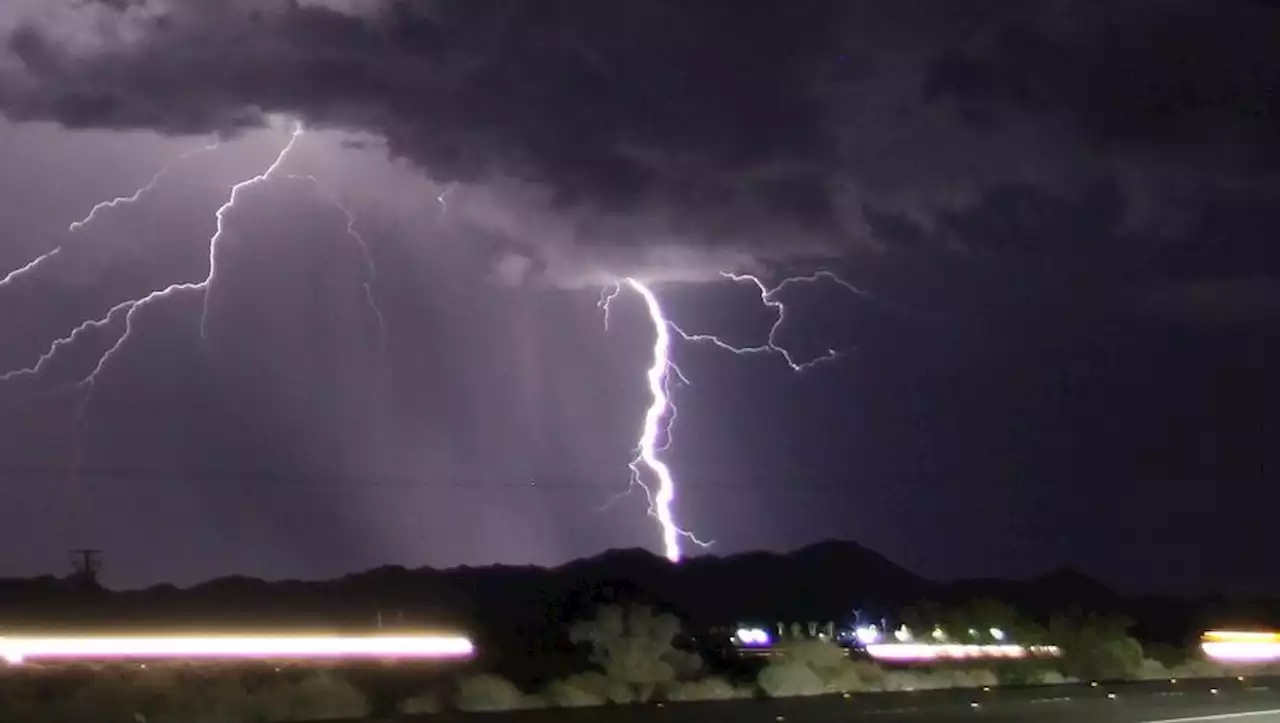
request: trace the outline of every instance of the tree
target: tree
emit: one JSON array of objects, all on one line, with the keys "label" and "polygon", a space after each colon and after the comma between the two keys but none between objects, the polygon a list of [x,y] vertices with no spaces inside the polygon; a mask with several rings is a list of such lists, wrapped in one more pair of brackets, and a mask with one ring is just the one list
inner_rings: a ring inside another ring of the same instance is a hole
[{"label": "tree", "polygon": [[590,643],[592,650],[592,661],[599,666],[609,679],[627,684],[635,689],[640,700],[647,700],[659,686],[670,684],[680,678],[696,673],[702,662],[696,655],[675,649],[673,642],[681,628],[680,621],[673,615],[656,613],[650,609],[636,605],[620,606],[611,605],[598,609],[594,617],[574,624],[569,633],[574,643]]},{"label": "tree", "polygon": [[1138,677],[1143,670],[1144,654],[1141,644],[1127,632],[1132,626],[1131,621],[1120,617],[1095,614],[1086,615],[1070,614],[1052,616],[1049,627],[1049,636],[1062,650],[1064,672],[1069,676],[1084,679],[1118,680]]}]

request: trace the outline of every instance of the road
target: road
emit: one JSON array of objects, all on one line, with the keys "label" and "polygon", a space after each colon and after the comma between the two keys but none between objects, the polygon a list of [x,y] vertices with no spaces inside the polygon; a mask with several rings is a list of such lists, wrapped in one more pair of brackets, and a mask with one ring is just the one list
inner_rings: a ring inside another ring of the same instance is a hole
[{"label": "road", "polygon": [[484,720],[490,723],[853,723],[1072,723],[1235,723],[1280,723],[1280,679],[1230,679],[1226,680],[1188,680],[1114,684],[1056,686],[1036,688],[869,694],[833,697],[735,701],[474,714],[446,713],[412,719],[437,723]]}]

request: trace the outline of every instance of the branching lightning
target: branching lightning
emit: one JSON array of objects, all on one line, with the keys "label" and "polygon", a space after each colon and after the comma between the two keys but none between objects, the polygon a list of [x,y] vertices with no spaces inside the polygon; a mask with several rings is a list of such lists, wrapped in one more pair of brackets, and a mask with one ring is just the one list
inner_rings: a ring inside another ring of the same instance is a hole
[{"label": "branching lightning", "polygon": [[362,285],[366,301],[378,324],[385,343],[387,331],[385,317],[376,301],[373,288],[378,277],[371,250],[365,239],[356,228],[357,218],[340,200],[338,196],[313,175],[292,175],[288,178],[310,181],[327,201],[344,214],[347,222],[345,231],[357,244],[361,252],[365,275]]},{"label": "branching lightning", "polygon": [[[185,292],[198,292],[204,294],[200,325],[202,336],[207,336],[211,292],[216,284],[219,272],[218,259],[219,245],[226,232],[225,219],[243,192],[273,177],[304,133],[302,126],[296,125],[288,142],[262,173],[232,186],[228,199],[216,212],[216,230],[209,242],[209,270],[204,280],[194,283],[176,283],[143,296],[116,304],[102,317],[85,321],[65,336],[56,340],[31,366],[0,375],[0,383],[30,376],[41,376],[64,348],[73,345],[87,334],[119,322],[122,317],[124,329],[111,345],[100,355],[91,371],[69,386],[85,391],[79,406],[81,417],[87,408],[97,381],[110,364],[132,339],[138,312],[148,306]],[[355,228],[356,218],[326,187],[312,176],[298,176],[314,183],[326,200],[343,212],[347,219],[347,232],[361,247],[366,269],[364,286],[367,300],[385,335],[384,318],[374,299],[372,286],[375,278],[372,260],[368,246]],[[216,148],[216,143],[184,154],[159,171],[148,184],[131,195],[98,204],[85,218],[71,225],[71,230],[77,230],[89,223],[104,210],[136,202],[146,196],[174,164],[191,156]],[[57,253],[56,249],[5,277],[5,282],[18,275],[26,273]]]},{"label": "branching lightning", "polygon": [[[194,156],[216,149],[220,144],[212,143],[186,152],[172,159],[153,175],[149,182],[130,195],[116,198],[96,204],[86,217],[71,223],[68,228],[68,232],[75,233],[91,223],[101,211],[135,203],[154,190],[160,181],[179,163]],[[62,253],[62,247],[58,246],[24,265],[10,272],[0,280],[0,288],[7,286],[26,275],[34,272],[46,262],[52,260]]]},{"label": "branching lightning", "polygon": [[852,284],[827,271],[820,271],[806,276],[788,277],[772,288],[768,287],[756,276],[749,274],[736,274],[721,272],[721,276],[736,282],[749,282],[755,285],[759,292],[761,303],[774,311],[775,318],[764,343],[755,346],[741,347],[729,344],[713,334],[689,334],[673,323],[669,322],[677,334],[687,341],[709,343],[732,353],[742,355],[769,354],[777,355],[795,372],[805,371],[817,365],[836,360],[842,354],[838,350],[828,349],[826,353],[805,362],[797,361],[792,353],[777,343],[776,338],[786,319],[786,306],[775,298],[779,292],[791,284],[808,283],[825,280],[835,283],[858,295],[865,293]]},{"label": "branching lightning", "polygon": [[61,253],[61,247],[57,247],[37,257],[24,265],[17,268],[5,275],[0,281],[0,288],[4,288],[29,273],[33,272],[46,262],[52,259]]},{"label": "branching lightning", "polygon": [[217,149],[220,145],[215,142],[181,154],[166,164],[154,174],[148,183],[129,196],[120,197],[96,204],[83,219],[71,223],[68,229],[71,232],[76,232],[88,225],[96,218],[98,213],[105,210],[135,203],[154,190],[160,181],[178,164],[191,157]]},{"label": "branching lightning", "polygon": [[[776,340],[787,317],[787,308],[776,296],[788,285],[826,280],[838,284],[860,296],[864,292],[830,272],[822,271],[806,276],[789,277],[770,288],[758,276],[723,272],[724,279],[737,283],[750,282],[758,289],[760,302],[776,315],[763,343],[753,346],[735,346],[712,334],[687,332],[668,318],[655,292],[645,283],[630,276],[603,290],[598,303],[608,330],[611,303],[625,291],[634,291],[643,302],[655,332],[651,363],[645,375],[650,399],[630,467],[630,491],[639,486],[647,498],[649,515],[658,521],[665,556],[674,563],[683,559],[682,541],[703,547],[711,545],[677,524],[675,510],[677,491],[674,473],[662,457],[672,443],[672,428],[678,412],[671,395],[672,380],[689,383],[672,358],[674,339],[709,344],[738,355],[777,355],[796,373],[839,358],[840,352],[833,349],[809,361],[800,361]],[[219,250],[227,232],[226,219],[243,192],[274,177],[305,131],[298,124],[285,145],[261,174],[232,185],[227,201],[216,210],[216,230],[208,240],[209,264],[206,277],[198,282],[175,283],[140,297],[119,303],[100,318],[87,320],[59,339],[29,367],[0,374],[0,383],[28,376],[41,377],[62,351],[88,335],[122,322],[123,328],[107,349],[99,355],[91,371],[70,386],[84,391],[79,408],[82,423],[98,379],[133,338],[138,313],[148,306],[187,292],[198,292],[204,297],[200,320],[200,335],[207,338],[212,295],[219,278]],[[311,182],[323,197],[346,216],[346,232],[359,246],[364,260],[363,294],[386,340],[386,320],[375,299],[376,270],[370,248],[357,228],[357,218],[330,189],[313,176],[289,176]],[[68,231],[80,231],[105,211],[140,201],[150,193],[177,163],[219,146],[215,143],[184,153],[160,169],[147,184],[133,194],[99,203],[82,219],[71,224]],[[0,278],[1,288],[32,272],[63,251],[60,246]],[[455,187],[451,183],[436,196],[443,217],[448,214],[448,197]]]},{"label": "branching lightning", "polygon": [[[770,289],[755,275],[722,272],[721,276],[735,282],[751,282],[759,289],[761,303],[775,311],[775,319],[763,344],[743,348],[728,343],[713,334],[688,334],[667,317],[656,295],[646,284],[630,277],[603,289],[597,304],[603,314],[605,329],[609,329],[611,304],[622,293],[624,285],[637,293],[643,300],[655,330],[655,339],[652,363],[646,375],[652,401],[646,412],[635,457],[629,465],[631,477],[629,490],[639,486],[649,503],[648,513],[659,522],[665,556],[672,562],[678,562],[684,557],[680,542],[683,537],[701,547],[708,547],[712,543],[702,541],[691,532],[677,525],[673,509],[676,496],[674,474],[660,456],[671,444],[671,428],[678,412],[671,398],[670,383],[673,376],[687,385],[689,381],[672,360],[672,333],[686,341],[712,344],[731,353],[742,355],[771,354],[782,358],[792,371],[803,372],[819,364],[839,359],[840,352],[831,348],[826,354],[805,362],[797,361],[793,354],[777,343],[776,337],[786,318],[786,306],[775,297],[787,285],[828,280],[858,295],[864,295],[857,287],[829,271],[819,271],[806,276],[788,277]],[[645,469],[656,483],[656,490],[645,483]]]},{"label": "branching lightning", "polygon": [[[201,324],[203,333],[207,307],[208,290],[214,280],[216,272],[216,246],[223,232],[223,219],[226,212],[235,202],[239,191],[264,180],[279,166],[302,132],[298,125],[286,146],[263,174],[233,186],[228,202],[217,210],[217,231],[210,241],[210,270],[205,280],[198,283],[175,284],[142,297],[122,302],[111,308],[104,317],[85,321],[65,336],[54,341],[46,352],[30,367],[11,371],[0,376],[0,382],[27,376],[40,376],[56,357],[59,351],[77,341],[85,334],[111,324],[123,313],[125,321],[125,329],[115,343],[106,350],[88,375],[75,385],[91,389],[102,370],[130,338],[137,310],[151,303],[183,291],[199,290],[206,293],[206,305]],[[142,199],[175,164],[194,155],[212,150],[218,145],[211,144],[186,153],[170,162],[154,175],[149,183],[131,195],[96,204],[86,217],[70,225],[71,232],[80,229],[90,222],[103,210],[134,203]],[[7,276],[6,281],[21,272],[32,270],[44,260],[58,253],[60,249],[55,249]]]},{"label": "branching lightning", "polygon": [[[227,201],[216,212],[216,230],[209,243],[209,271],[205,280],[196,284],[178,284],[152,294],[152,297],[160,298],[184,290],[200,290],[204,296],[204,304],[200,325],[202,337],[207,337],[207,327],[212,289],[218,276],[218,248],[225,233],[225,216],[234,206],[239,195],[244,189],[253,187],[269,179],[283,162],[304,132],[301,124],[296,124],[288,142],[272,163],[263,173],[234,185]],[[132,309],[126,320],[126,337],[130,333],[133,314]],[[144,305],[150,301],[149,296],[138,305]],[[114,353],[114,349],[107,353]]]},{"label": "branching lightning", "polygon": [[73,345],[85,334],[109,325],[115,321],[122,314],[128,314],[140,301],[135,299],[123,302],[113,307],[103,317],[86,321],[82,323],[66,336],[55,340],[47,351],[39,357],[32,366],[7,372],[0,376],[0,382],[5,382],[28,376],[41,376],[63,348]]}]

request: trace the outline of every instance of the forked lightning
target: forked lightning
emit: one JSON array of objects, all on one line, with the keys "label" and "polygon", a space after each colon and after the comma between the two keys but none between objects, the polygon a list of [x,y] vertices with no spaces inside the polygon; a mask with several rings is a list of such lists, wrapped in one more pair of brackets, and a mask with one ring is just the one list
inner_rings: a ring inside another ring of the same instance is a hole
[{"label": "forked lightning", "polygon": [[[200,323],[202,337],[207,335],[211,295],[219,275],[218,255],[220,242],[226,232],[226,216],[234,207],[241,193],[273,177],[305,132],[300,124],[295,126],[287,143],[263,172],[232,186],[228,199],[216,212],[216,230],[209,242],[209,265],[206,279],[196,283],[176,283],[141,297],[122,302],[113,307],[102,317],[85,321],[65,336],[56,340],[30,367],[10,371],[0,376],[0,382],[43,374],[61,351],[79,341],[85,334],[107,327],[123,318],[124,328],[120,335],[98,358],[91,371],[72,385],[90,393],[103,372],[132,338],[138,313],[148,306],[185,292],[197,292],[203,294],[203,306]],[[295,176],[312,182],[328,202],[340,210],[347,219],[346,230],[360,247],[366,268],[364,287],[366,299],[385,337],[386,328],[383,315],[375,302],[372,287],[375,277],[371,255],[365,240],[355,229],[356,218],[338,199],[335,195],[311,176]],[[192,156],[215,149],[218,144],[211,144],[180,155],[154,175],[149,183],[133,194],[97,204],[85,218],[70,225],[70,232],[82,229],[104,211],[139,201],[149,193],[175,164]],[[33,270],[59,253],[61,249],[55,249],[5,277],[0,286]],[[86,396],[81,405],[82,411],[90,398]]]},{"label": "forked lightning", "polygon": [[[624,285],[637,293],[643,300],[655,331],[655,340],[652,363],[646,375],[652,401],[646,412],[635,457],[630,464],[632,486],[641,488],[649,503],[648,514],[659,522],[664,554],[671,562],[679,562],[683,557],[680,541],[686,539],[701,547],[710,545],[676,523],[674,509],[676,490],[674,475],[661,456],[671,442],[671,425],[677,412],[671,398],[670,381],[673,375],[687,383],[687,379],[672,360],[672,332],[686,341],[708,343],[735,354],[772,354],[782,358],[791,370],[799,372],[838,358],[841,352],[834,350],[806,362],[797,361],[792,353],[777,344],[776,337],[786,318],[786,307],[775,295],[788,285],[828,280],[860,295],[860,290],[831,272],[820,271],[810,275],[787,278],[771,289],[755,275],[722,272],[722,277],[737,282],[751,282],[759,289],[761,302],[775,312],[775,320],[764,343],[749,347],[738,347],[710,334],[690,334],[668,319],[655,293],[644,283],[631,277],[603,290],[597,305],[602,311],[606,331],[609,327],[611,304],[622,292]],[[646,469],[657,489],[645,482]]]}]

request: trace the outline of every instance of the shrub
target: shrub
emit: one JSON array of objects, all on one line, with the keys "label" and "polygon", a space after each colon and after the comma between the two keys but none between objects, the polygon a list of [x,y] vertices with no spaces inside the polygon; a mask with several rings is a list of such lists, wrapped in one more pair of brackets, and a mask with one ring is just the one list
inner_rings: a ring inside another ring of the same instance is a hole
[{"label": "shrub", "polygon": [[1173,678],[1211,678],[1226,677],[1240,674],[1241,667],[1237,666],[1229,666],[1204,658],[1193,658],[1166,670],[1166,677]]},{"label": "shrub", "polygon": [[942,687],[970,688],[995,687],[1000,684],[1000,680],[994,671],[984,668],[965,667],[961,668],[950,669],[947,682],[950,684]]},{"label": "shrub", "polygon": [[757,681],[760,688],[770,697],[785,697],[818,695],[828,692],[824,681],[814,670],[802,661],[794,660],[784,660],[777,662],[772,662],[761,671]]},{"label": "shrub", "polygon": [[248,720],[247,694],[236,681],[179,675],[166,671],[126,671],[119,669],[103,668],[84,677],[80,671],[69,671],[59,674],[12,678],[6,682],[4,693],[0,698],[0,720],[30,723],[134,723],[140,719],[152,723],[241,723]]},{"label": "shrub", "polygon": [[426,692],[409,697],[400,702],[399,706],[400,712],[408,715],[440,713],[443,709],[439,696],[433,692]]},{"label": "shrub", "polygon": [[1066,675],[1081,679],[1110,680],[1140,678],[1145,660],[1141,644],[1127,633],[1129,623],[1123,619],[1093,615],[1082,618],[1056,617],[1050,624],[1050,637],[1063,649],[1062,668]]},{"label": "shrub", "polygon": [[[680,621],[670,614],[658,614],[641,606],[607,606],[598,610],[595,617],[573,624],[570,633],[571,640],[578,643],[589,643],[592,649],[592,661],[599,666],[608,679],[628,686],[633,692],[632,698],[639,701],[649,700],[658,688],[675,682],[679,678],[694,674],[703,666],[699,656],[675,649],[673,642],[680,630]],[[617,702],[615,692],[605,698]]]},{"label": "shrub", "polygon": [[626,684],[610,680],[601,673],[583,673],[571,676],[567,679],[554,681],[548,685],[545,695],[549,705],[556,707],[587,707],[603,705],[607,703],[631,703],[631,690]]},{"label": "shrub", "polygon": [[1077,682],[1076,680],[1064,676],[1060,671],[1052,669],[1038,669],[1032,672],[1031,683],[1035,685],[1057,685]]},{"label": "shrub", "polygon": [[1135,677],[1141,680],[1148,680],[1167,679],[1175,676],[1162,662],[1148,658],[1144,658],[1139,665]]},{"label": "shrub", "polygon": [[366,697],[353,686],[326,673],[315,673],[298,680],[273,682],[250,693],[249,709],[256,720],[275,721],[314,721],[319,720],[363,717],[369,712]]},{"label": "shrub", "polygon": [[552,685],[562,688],[557,694],[561,698],[569,697],[577,700],[580,707],[586,699],[595,699],[601,703],[626,704],[635,702],[637,698],[636,691],[628,682],[613,679],[597,671],[573,674],[562,681],[557,681]]},{"label": "shrub", "polygon": [[459,684],[456,699],[457,708],[464,711],[497,711],[516,710],[541,707],[542,702],[535,697],[525,695],[511,682],[499,676],[487,674],[482,674],[462,680]]},{"label": "shrub", "polygon": [[757,682],[762,690],[771,697],[799,695],[815,695],[833,692],[854,692],[883,689],[886,673],[873,663],[850,660],[843,649],[829,642],[818,640],[804,640],[788,646],[777,654],[761,672]]},{"label": "shrub", "polygon": [[709,701],[738,699],[750,697],[755,692],[748,688],[737,687],[722,678],[713,677],[696,680],[676,683],[667,691],[667,699],[674,701]]}]

